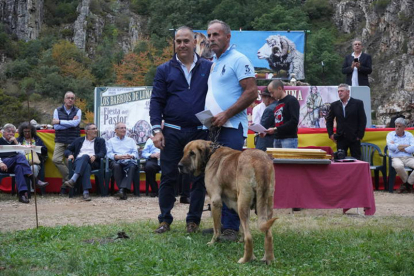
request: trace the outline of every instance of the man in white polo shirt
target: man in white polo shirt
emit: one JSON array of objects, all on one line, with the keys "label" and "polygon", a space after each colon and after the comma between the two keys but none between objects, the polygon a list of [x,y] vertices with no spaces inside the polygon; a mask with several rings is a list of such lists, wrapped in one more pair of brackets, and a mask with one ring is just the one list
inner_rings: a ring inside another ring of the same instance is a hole
[{"label": "man in white polo shirt", "polygon": [[[242,150],[248,129],[247,107],[254,102],[258,95],[255,76],[254,67],[246,56],[242,54],[235,49],[235,45],[230,45],[231,29],[225,22],[218,20],[209,21],[207,32],[211,50],[215,53],[214,63],[208,81],[208,90],[206,100],[206,110],[210,110],[214,116],[212,120],[212,126],[221,128],[218,140],[219,144],[238,150]],[[240,224],[240,219],[235,211],[229,209],[223,203],[222,220],[222,234],[219,238],[225,240],[236,241]]]}]

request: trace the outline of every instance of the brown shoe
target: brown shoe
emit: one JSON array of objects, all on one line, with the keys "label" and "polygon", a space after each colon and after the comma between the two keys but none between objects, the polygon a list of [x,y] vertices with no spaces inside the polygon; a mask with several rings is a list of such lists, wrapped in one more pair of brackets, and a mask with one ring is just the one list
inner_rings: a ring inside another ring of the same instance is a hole
[{"label": "brown shoe", "polygon": [[195,233],[199,231],[199,227],[196,223],[192,222],[188,222],[186,226],[186,232],[189,233]]},{"label": "brown shoe", "polygon": [[68,179],[70,180],[64,182],[61,187],[64,188],[73,188],[75,183],[76,182],[71,179]]},{"label": "brown shoe", "polygon": [[170,231],[170,225],[168,223],[164,222],[162,222],[159,226],[154,232],[160,234],[164,233],[168,231]]},{"label": "brown shoe", "polygon": [[397,191],[397,193],[401,194],[402,193],[409,193],[411,189],[409,188],[411,188],[409,184],[407,183],[403,183],[403,185],[402,183]]}]

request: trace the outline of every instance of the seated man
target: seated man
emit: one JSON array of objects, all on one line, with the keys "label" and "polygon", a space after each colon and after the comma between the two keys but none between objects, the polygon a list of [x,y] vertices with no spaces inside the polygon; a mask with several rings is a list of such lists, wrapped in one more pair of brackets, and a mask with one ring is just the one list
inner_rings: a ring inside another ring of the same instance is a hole
[{"label": "seated man", "polygon": [[86,136],[78,138],[71,143],[65,151],[64,154],[69,160],[74,160],[74,173],[70,180],[64,182],[63,186],[72,188],[80,176],[82,177],[83,197],[84,201],[90,201],[89,191],[92,187],[90,179],[91,171],[100,168],[100,160],[106,156],[106,150],[105,139],[97,137],[97,128],[95,124],[91,123],[86,125],[85,128]]},{"label": "seated man", "polygon": [[113,171],[114,177],[119,189],[118,193],[116,194],[120,199],[124,200],[128,199],[126,194],[127,190],[131,190],[131,184],[137,165],[138,152],[136,143],[133,139],[126,136],[126,126],[123,122],[118,122],[115,127],[115,132],[116,136],[112,138],[107,141],[107,157],[111,160],[110,167]]},{"label": "seated man", "polygon": [[[19,195],[19,201],[23,203],[29,203],[28,192],[27,187],[28,177],[32,176],[32,171],[26,158],[25,155],[20,152],[12,151],[14,152],[4,152],[0,153],[0,169],[2,172],[15,174],[16,184],[17,182],[17,188]],[[15,139],[16,127],[12,124],[6,124],[3,128],[3,136],[0,140],[0,145],[17,145],[18,143],[16,137]],[[48,184],[47,182],[43,182],[39,180],[37,186],[41,188],[47,186]]]},{"label": "seated man", "polygon": [[151,197],[155,197],[158,196],[158,185],[156,181],[156,175],[160,170],[161,169],[159,163],[160,153],[160,149],[159,149],[155,147],[151,138],[149,138],[146,142],[146,143],[142,152],[142,157],[146,159],[146,161],[144,169],[146,176],[146,183],[150,184],[151,190]]},{"label": "seated man", "polygon": [[387,138],[387,144],[389,152],[389,155],[392,159],[392,167],[396,170],[397,174],[401,179],[403,183],[398,190],[398,193],[402,193],[411,192],[414,181],[414,172],[408,178],[408,175],[404,168],[407,167],[414,168],[414,159],[413,155],[414,149],[414,140],[413,135],[409,132],[405,132],[406,123],[404,118],[397,118],[395,121],[395,131],[388,133]]}]

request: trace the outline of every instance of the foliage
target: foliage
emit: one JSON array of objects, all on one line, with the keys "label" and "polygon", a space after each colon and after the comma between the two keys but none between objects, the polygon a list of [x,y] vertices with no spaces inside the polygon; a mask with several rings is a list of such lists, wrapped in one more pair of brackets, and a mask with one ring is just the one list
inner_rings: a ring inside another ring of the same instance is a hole
[{"label": "foliage", "polygon": [[327,18],[333,14],[333,8],[329,1],[321,0],[307,0],[303,6],[303,10],[307,13],[310,19],[314,19]]},{"label": "foliage", "polygon": [[[306,66],[307,81],[312,84],[327,85],[336,85],[342,82],[343,78],[341,72],[342,68],[341,66],[343,61],[342,57],[335,53],[334,45],[335,37],[333,33],[328,29],[321,29],[309,35],[307,41],[307,52],[305,64]],[[323,61],[324,66],[321,65]]]},{"label": "foliage", "polygon": [[[254,249],[257,260],[247,264],[238,264],[237,260],[243,255],[243,243],[217,243],[212,246],[206,246],[211,237],[199,234],[185,234],[185,221],[175,221],[170,232],[161,235],[152,233],[157,225],[155,221],[142,221],[135,223],[118,223],[111,225],[103,225],[76,227],[72,226],[46,227],[0,234],[0,266],[6,275],[180,275],[407,275],[411,275],[414,265],[412,258],[414,238],[412,218],[389,217],[385,218],[368,218],[340,216],[326,217],[304,217],[296,216],[291,218],[281,217],[272,229],[274,241],[275,262],[268,266],[264,265],[260,260],[264,251],[263,239],[264,235],[255,228],[255,224],[251,222]],[[131,238],[127,239],[117,239],[118,231],[123,231]],[[208,223],[203,219],[203,227],[211,227],[211,218]]]},{"label": "foliage", "polygon": [[7,123],[11,123],[17,126],[22,122],[28,120],[28,118],[34,119],[38,120],[40,116],[39,117],[39,113],[32,108],[25,107],[21,101],[18,101],[16,97],[7,94],[0,88],[0,127]]},{"label": "foliage", "polygon": [[82,117],[82,123],[86,125],[86,124],[95,122],[94,121],[94,113],[88,109],[88,105],[91,106],[86,102],[88,101],[78,98],[77,97],[75,104],[77,107],[81,109],[83,114]]},{"label": "foliage", "polygon": [[24,60],[17,59],[17,60],[11,62],[6,65],[6,68],[5,73],[7,77],[18,79],[21,79],[29,75],[30,70],[31,72],[31,67],[27,60],[22,59]]},{"label": "foliage", "polygon": [[296,7],[288,10],[281,5],[275,5],[270,11],[270,12],[262,15],[254,20],[253,25],[256,30],[306,30],[310,27],[307,22],[308,20],[306,13],[302,11],[300,7]]},{"label": "foliage", "polygon": [[170,59],[172,55],[171,51],[172,47],[172,42],[165,48],[161,54],[158,54],[157,51],[148,40],[145,44],[143,43],[139,44],[139,49],[138,47],[137,53],[131,53],[127,54],[119,65],[115,65],[114,69],[117,76],[116,83],[122,86],[135,86],[152,85],[153,76],[147,77],[148,74],[153,74],[156,67]]},{"label": "foliage", "polygon": [[44,2],[45,10],[44,14],[45,18],[45,23],[50,26],[55,25],[60,25],[66,23],[73,23],[76,19],[78,15],[76,9],[80,1],[81,0],[62,0],[58,1],[50,0],[45,0]]}]

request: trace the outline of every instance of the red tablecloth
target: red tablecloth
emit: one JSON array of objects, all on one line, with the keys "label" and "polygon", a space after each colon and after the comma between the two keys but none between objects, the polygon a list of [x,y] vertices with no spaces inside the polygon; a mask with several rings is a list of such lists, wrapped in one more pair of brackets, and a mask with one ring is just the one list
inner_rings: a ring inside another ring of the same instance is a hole
[{"label": "red tablecloth", "polygon": [[363,207],[365,211],[365,215],[374,215],[376,210],[370,168],[368,163],[360,161],[345,163],[333,163],[328,165],[300,164],[274,164],[275,174],[275,183],[274,208],[295,208],[318,209],[325,209],[340,208],[344,209],[344,213],[351,208]]}]

